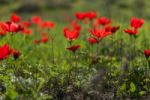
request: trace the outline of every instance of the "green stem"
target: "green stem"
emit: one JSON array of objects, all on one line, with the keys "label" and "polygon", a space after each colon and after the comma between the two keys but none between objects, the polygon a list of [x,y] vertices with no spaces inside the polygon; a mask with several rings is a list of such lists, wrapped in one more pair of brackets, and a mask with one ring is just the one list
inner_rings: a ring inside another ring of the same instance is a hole
[{"label": "green stem", "polygon": [[97,56],[99,56],[99,44],[101,43],[97,43],[97,49],[96,53],[97,51]]},{"label": "green stem", "polygon": [[148,77],[150,65],[150,62],[147,57],[146,61],[147,59],[147,63],[146,72],[146,77]]},{"label": "green stem", "polygon": [[[113,54],[112,56],[113,53],[113,49],[114,45],[113,47],[114,43],[114,41],[113,37],[114,39],[113,35],[113,33],[111,37],[112,39],[112,48],[111,49],[112,51],[110,51],[111,63],[112,66],[113,64],[113,56],[112,58]],[[110,67],[110,69],[111,69],[111,68]]]},{"label": "green stem", "polygon": [[91,48],[91,55],[89,64],[91,61],[91,66],[92,64],[92,60],[94,56],[94,48],[93,47],[94,45],[92,43]]},{"label": "green stem", "polygon": [[53,66],[55,64],[55,60],[54,49],[54,39],[52,37],[52,60]]}]

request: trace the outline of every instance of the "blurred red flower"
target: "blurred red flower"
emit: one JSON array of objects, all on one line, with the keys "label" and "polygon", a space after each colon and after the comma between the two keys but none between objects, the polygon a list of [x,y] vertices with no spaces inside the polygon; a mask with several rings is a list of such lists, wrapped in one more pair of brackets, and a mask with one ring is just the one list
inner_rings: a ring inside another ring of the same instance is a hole
[{"label": "blurred red flower", "polygon": [[9,33],[10,32],[14,33],[15,31],[15,33],[23,30],[23,27],[19,24],[12,22],[8,22],[4,23],[4,25],[5,31],[6,29]]},{"label": "blurred red flower", "polygon": [[82,12],[77,12],[75,15],[78,20],[84,20],[86,17],[86,13]]},{"label": "blurred red flower", "polygon": [[111,22],[112,21],[104,16],[103,17],[97,18],[97,22],[101,25],[105,25],[103,26],[110,24]]},{"label": "blurred red flower", "polygon": [[67,27],[65,27],[64,30],[64,35],[67,39],[73,41],[71,40],[76,40],[78,38],[79,34],[79,30],[74,28],[75,29],[71,30]]},{"label": "blurred red flower", "polygon": [[45,21],[40,23],[41,28],[46,28],[50,29],[54,27],[55,26],[54,22],[50,21]]},{"label": "blurred red flower", "polygon": [[20,15],[19,17],[18,15],[14,13],[10,16],[10,20],[13,22],[17,22],[16,23],[21,21]]},{"label": "blurred red flower", "polygon": [[135,17],[131,18],[130,23],[131,26],[136,29],[140,28],[144,23],[144,20],[143,19],[133,18]]},{"label": "blurred red flower", "polygon": [[105,30],[108,32],[110,32],[115,33],[118,29],[119,31],[120,26],[113,26],[115,27],[109,26],[105,26]]},{"label": "blurred red flower", "polygon": [[4,45],[0,47],[0,60],[6,59],[10,54],[11,52],[10,48],[8,44],[4,44]]},{"label": "blurred red flower", "polygon": [[137,29],[131,29],[133,30],[129,29],[125,29],[124,32],[129,34],[130,35],[137,35],[138,33]]},{"label": "blurred red flower", "polygon": [[86,17],[90,19],[92,19],[96,18],[97,15],[96,14],[94,11],[90,11],[86,13]]},{"label": "blurred red flower", "polygon": [[33,16],[31,19],[32,23],[36,24],[40,24],[42,21],[40,16]]},{"label": "blurred red flower", "polygon": [[108,35],[112,34],[112,33],[108,31],[108,32],[104,29],[98,29],[94,28],[94,30],[93,30],[89,28],[88,31],[94,36],[99,39],[102,39]]},{"label": "blurred red flower", "polygon": [[83,20],[87,18],[89,19],[93,19],[96,18],[97,15],[96,12],[92,11],[87,11],[89,12],[77,12],[75,15],[78,20]]},{"label": "blurred red flower", "polygon": [[146,57],[149,57],[150,55],[150,49],[148,50],[144,50],[144,53]]},{"label": "blurred red flower", "polygon": [[65,48],[75,53],[76,51],[76,50],[80,49],[80,45],[73,45],[75,46],[71,46],[67,48]]},{"label": "blurred red flower", "polygon": [[49,38],[45,36],[43,37],[42,37],[40,41],[44,43],[48,42]]},{"label": "blurred red flower", "polygon": [[99,41],[95,38],[90,37],[90,38],[87,39],[89,43],[93,44],[97,44],[98,42]]}]

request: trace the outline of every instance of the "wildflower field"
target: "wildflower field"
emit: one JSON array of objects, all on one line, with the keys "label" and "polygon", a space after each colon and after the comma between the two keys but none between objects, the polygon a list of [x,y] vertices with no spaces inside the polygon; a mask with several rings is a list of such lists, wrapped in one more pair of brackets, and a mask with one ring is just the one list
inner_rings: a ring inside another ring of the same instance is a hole
[{"label": "wildflower field", "polygon": [[58,22],[53,20],[53,18],[45,19],[39,15],[34,15],[29,18],[25,18],[14,12],[10,14],[7,18],[0,20],[0,100],[149,100],[150,98],[150,43],[149,32],[150,28],[148,23],[144,18],[132,17],[127,21],[123,23],[98,13],[96,11],[90,10],[88,11],[77,11],[72,14],[73,18],[67,17],[64,22]]}]

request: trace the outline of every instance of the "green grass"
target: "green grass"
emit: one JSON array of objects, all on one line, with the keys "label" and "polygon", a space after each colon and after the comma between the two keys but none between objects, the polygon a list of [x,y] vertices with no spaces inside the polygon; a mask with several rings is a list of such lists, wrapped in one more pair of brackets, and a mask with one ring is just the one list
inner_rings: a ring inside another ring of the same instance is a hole
[{"label": "green grass", "polygon": [[[1,37],[1,45],[7,43],[12,47],[20,51],[21,55],[19,59],[15,60],[11,57],[1,62],[0,73],[1,86],[5,86],[5,92],[1,94],[2,98],[9,99],[25,99],[30,98],[37,99],[37,96],[40,100],[43,98],[51,98],[56,99],[60,93],[59,92],[65,93],[65,94],[76,91],[79,91],[85,88],[89,89],[90,88],[89,84],[92,77],[96,74],[99,69],[104,68],[108,71],[108,75],[106,75],[105,86],[107,87],[111,86],[115,86],[115,89],[118,89],[118,86],[121,86],[122,90],[115,90],[119,93],[118,96],[121,97],[121,95],[129,95],[135,97],[140,97],[140,95],[144,95],[149,87],[149,85],[147,84],[140,86],[138,86],[139,82],[144,82],[143,74],[139,72],[145,70],[146,65],[146,61],[144,56],[141,52],[144,50],[149,48],[148,33],[148,27],[147,22],[140,31],[140,33],[136,41],[136,47],[137,51],[136,59],[132,62],[136,65],[134,67],[132,66],[130,70],[125,76],[126,78],[121,80],[124,83],[119,83],[118,79],[123,72],[122,68],[124,64],[128,62],[128,58],[126,56],[130,51],[130,47],[133,43],[129,40],[129,35],[123,32],[123,28],[124,29],[128,27],[122,23],[118,23],[121,25],[121,29],[113,36],[115,43],[112,48],[111,41],[111,35],[102,40],[99,45],[99,59],[96,64],[90,64],[88,56],[89,52],[90,45],[87,41],[82,39],[85,34],[89,34],[86,28],[89,26],[84,26],[80,34],[80,38],[73,44],[81,44],[81,49],[77,53],[77,59],[75,59],[72,53],[65,48],[69,45],[63,35],[63,27],[67,24],[60,23],[56,23],[56,27],[49,32],[49,35],[54,36],[55,34],[54,45],[54,52],[55,64],[52,63],[52,42],[50,39],[49,42],[36,45],[32,41],[39,38],[39,33],[35,31],[31,36],[24,36],[18,33],[12,36],[8,34],[4,37]],[[123,43],[124,45],[122,49],[122,61],[119,60],[119,52],[120,44],[118,44],[121,38],[123,39]],[[93,46],[95,53],[96,51],[97,45]],[[110,56],[110,52],[114,53],[112,57]],[[128,85],[131,85],[131,88],[127,89]],[[135,74],[134,70],[138,72],[139,73]],[[142,79],[139,77],[143,77]]]}]

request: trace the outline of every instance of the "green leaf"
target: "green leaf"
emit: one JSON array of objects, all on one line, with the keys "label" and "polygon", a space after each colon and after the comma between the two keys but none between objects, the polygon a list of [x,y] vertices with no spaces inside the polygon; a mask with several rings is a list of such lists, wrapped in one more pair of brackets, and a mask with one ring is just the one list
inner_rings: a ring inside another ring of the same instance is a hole
[{"label": "green leaf", "polygon": [[120,91],[125,91],[126,89],[126,83],[124,83],[122,84],[120,89],[122,90]]},{"label": "green leaf", "polygon": [[42,77],[38,78],[40,82],[37,89],[37,93],[43,86],[45,81],[44,78],[40,78]]},{"label": "green leaf", "polygon": [[134,83],[132,81],[130,84],[130,92],[135,92],[136,91],[136,87]]},{"label": "green leaf", "polygon": [[18,95],[18,93],[14,90],[13,89],[9,89],[6,94],[6,97],[12,99],[12,100],[16,98]]},{"label": "green leaf", "polygon": [[141,96],[142,96],[147,92],[143,91],[140,91],[139,94]]}]

